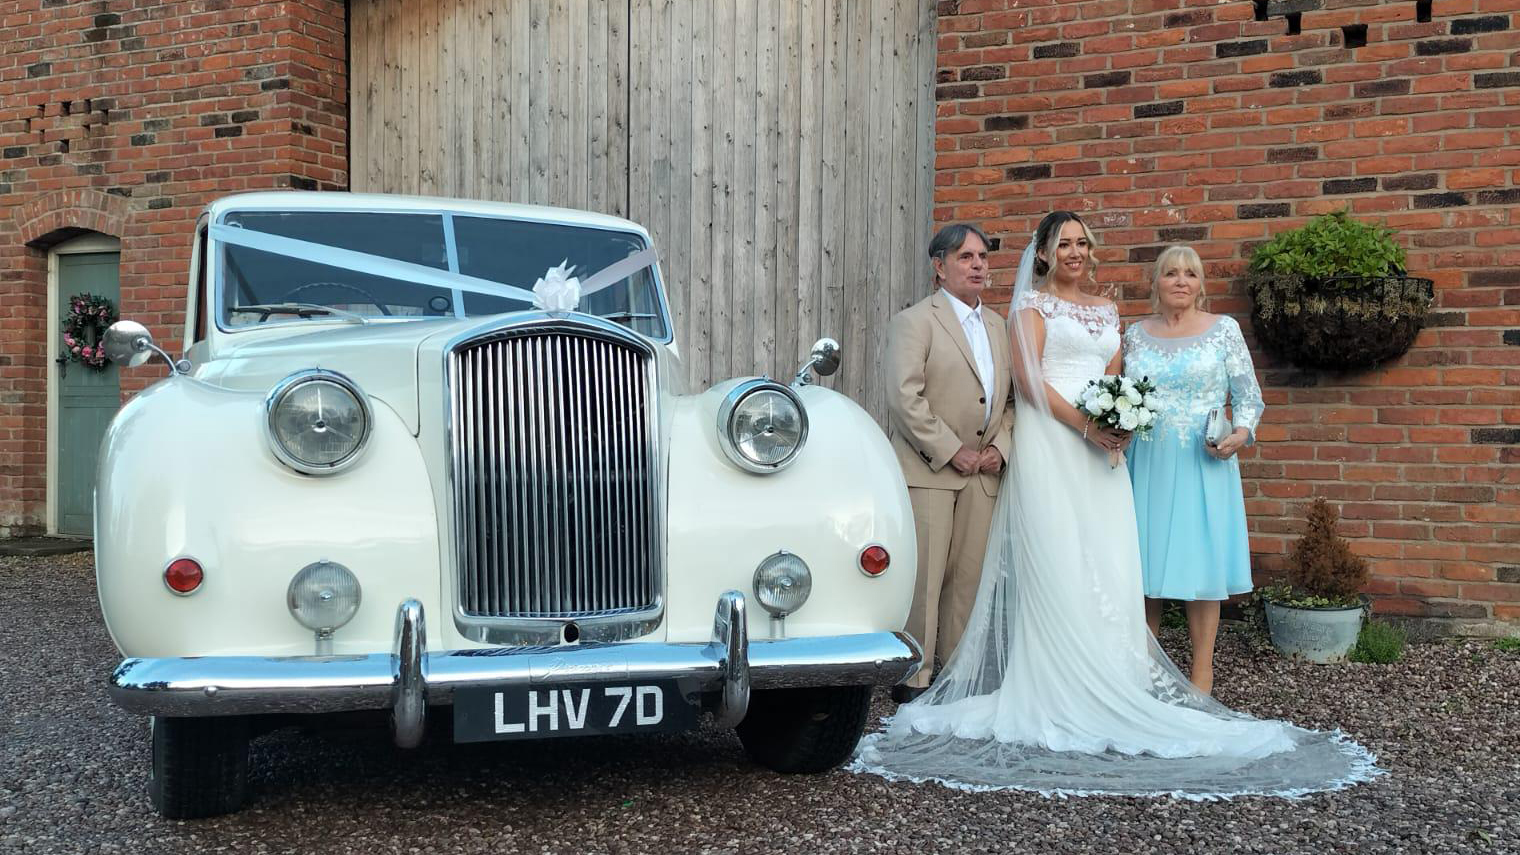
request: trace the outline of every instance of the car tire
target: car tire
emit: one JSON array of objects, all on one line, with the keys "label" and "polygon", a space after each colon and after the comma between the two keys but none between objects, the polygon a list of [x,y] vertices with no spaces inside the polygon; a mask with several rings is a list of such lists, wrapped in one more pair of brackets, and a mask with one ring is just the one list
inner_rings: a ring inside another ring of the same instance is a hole
[{"label": "car tire", "polygon": [[172,819],[204,818],[234,812],[242,807],[246,795],[249,748],[248,719],[238,716],[187,718],[155,717],[152,721],[152,765],[149,787],[150,801],[162,816]]},{"label": "car tire", "polygon": [[763,690],[752,693],[746,718],[737,726],[737,733],[746,751],[754,761],[777,772],[813,774],[835,769],[852,755],[865,730],[871,695],[871,686],[847,686]]}]

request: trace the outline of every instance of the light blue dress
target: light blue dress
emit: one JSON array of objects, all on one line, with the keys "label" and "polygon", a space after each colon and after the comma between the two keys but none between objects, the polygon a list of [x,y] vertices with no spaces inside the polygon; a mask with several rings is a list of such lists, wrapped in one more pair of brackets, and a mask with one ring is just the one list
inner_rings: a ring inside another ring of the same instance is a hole
[{"label": "light blue dress", "polygon": [[1252,590],[1249,544],[1238,459],[1218,460],[1207,453],[1203,435],[1209,410],[1229,403],[1234,426],[1249,428],[1252,442],[1265,405],[1238,322],[1229,316],[1219,316],[1211,327],[1198,335],[1176,338],[1157,337],[1146,331],[1143,321],[1130,325],[1123,338],[1124,373],[1134,378],[1148,377],[1157,387],[1158,416],[1150,438],[1131,442],[1128,459],[1136,507],[1145,597],[1183,600],[1220,600]]}]

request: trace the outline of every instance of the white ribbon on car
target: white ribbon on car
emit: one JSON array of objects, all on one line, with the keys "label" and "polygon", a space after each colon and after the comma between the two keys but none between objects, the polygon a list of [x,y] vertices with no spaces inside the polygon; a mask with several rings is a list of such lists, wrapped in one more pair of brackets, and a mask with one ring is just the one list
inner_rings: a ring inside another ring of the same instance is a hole
[{"label": "white ribbon on car", "polygon": [[[542,303],[533,291],[468,275],[328,245],[226,225],[218,224],[210,227],[210,237],[220,242],[301,260],[324,264],[356,272],[462,292],[516,298],[547,310],[560,311],[574,310],[580,299],[569,303],[569,308],[556,308],[565,302],[562,298],[553,306]],[[624,280],[657,262],[657,254],[653,248],[646,248],[608,266],[580,282],[579,299]],[[550,277],[557,270],[567,274],[572,268],[562,266],[549,270]]]}]

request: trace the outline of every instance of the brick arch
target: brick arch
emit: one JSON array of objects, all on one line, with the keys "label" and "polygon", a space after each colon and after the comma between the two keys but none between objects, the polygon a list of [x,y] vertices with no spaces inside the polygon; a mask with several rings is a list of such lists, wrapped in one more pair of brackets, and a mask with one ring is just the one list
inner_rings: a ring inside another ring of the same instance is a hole
[{"label": "brick arch", "polygon": [[57,191],[34,198],[18,208],[13,215],[21,241],[28,246],[42,248],[77,234],[84,229],[120,238],[124,236],[131,210],[128,199],[92,189],[73,189]]}]

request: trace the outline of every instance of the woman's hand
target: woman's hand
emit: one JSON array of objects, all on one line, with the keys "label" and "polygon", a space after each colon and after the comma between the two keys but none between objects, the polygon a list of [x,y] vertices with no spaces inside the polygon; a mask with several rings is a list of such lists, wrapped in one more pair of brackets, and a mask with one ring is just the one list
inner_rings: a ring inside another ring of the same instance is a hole
[{"label": "woman's hand", "polygon": [[1208,453],[1217,459],[1225,460],[1235,455],[1246,443],[1249,437],[1249,431],[1243,427],[1238,427],[1228,436],[1223,439],[1215,446],[1207,447]]},{"label": "woman's hand", "polygon": [[1132,437],[1132,433],[1107,427],[1101,428],[1090,426],[1085,434],[1086,439],[1106,451],[1121,451],[1126,448]]}]

